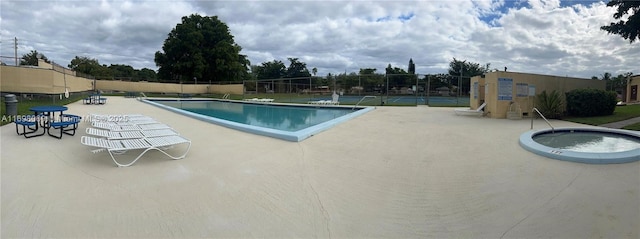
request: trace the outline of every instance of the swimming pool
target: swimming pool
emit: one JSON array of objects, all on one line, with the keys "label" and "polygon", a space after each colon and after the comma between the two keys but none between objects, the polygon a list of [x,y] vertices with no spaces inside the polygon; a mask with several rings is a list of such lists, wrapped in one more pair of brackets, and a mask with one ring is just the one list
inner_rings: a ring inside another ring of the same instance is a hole
[{"label": "swimming pool", "polygon": [[520,145],[527,150],[536,154],[555,159],[576,162],[594,164],[626,163],[640,160],[640,134],[636,133],[632,131],[602,128],[559,128],[561,129],[550,130],[532,131],[522,134],[520,138]]},{"label": "swimming pool", "polygon": [[291,141],[298,142],[341,123],[370,111],[375,107],[360,107],[353,109],[349,107],[329,107],[283,104],[265,104],[234,101],[208,100],[188,100],[148,99],[143,101],[150,104],[175,112],[208,122],[242,131],[281,139]]}]

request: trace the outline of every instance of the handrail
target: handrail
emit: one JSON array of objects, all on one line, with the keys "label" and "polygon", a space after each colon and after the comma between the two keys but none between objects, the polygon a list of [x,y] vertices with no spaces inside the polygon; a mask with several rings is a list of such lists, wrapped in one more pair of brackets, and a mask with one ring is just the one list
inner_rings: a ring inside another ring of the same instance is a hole
[{"label": "handrail", "polygon": [[230,98],[230,94],[228,93],[227,93],[223,95],[222,99],[229,99]]},{"label": "handrail", "polygon": [[[554,133],[555,129],[554,128],[551,124],[546,118],[538,109],[534,107],[532,110],[538,113],[551,128],[552,129],[552,133]],[[534,117],[531,117],[531,129],[533,129],[533,121]]]},{"label": "handrail", "polygon": [[352,110],[354,110],[358,105],[360,103],[366,98],[376,98],[376,96],[363,96],[363,98],[362,98],[353,106]]},{"label": "handrail", "polygon": [[[143,93],[145,92],[140,92],[140,95],[142,95],[142,97],[146,99],[147,98],[149,98]],[[141,97],[138,97],[135,99],[140,100],[141,100]]]}]

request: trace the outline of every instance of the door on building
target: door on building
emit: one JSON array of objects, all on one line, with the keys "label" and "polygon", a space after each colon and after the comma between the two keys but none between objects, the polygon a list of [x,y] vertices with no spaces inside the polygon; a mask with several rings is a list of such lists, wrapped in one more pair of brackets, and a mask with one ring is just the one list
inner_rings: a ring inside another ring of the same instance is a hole
[{"label": "door on building", "polygon": [[633,85],[632,87],[631,85],[630,100],[633,101],[637,101],[638,97],[637,98],[638,92],[638,85]]}]

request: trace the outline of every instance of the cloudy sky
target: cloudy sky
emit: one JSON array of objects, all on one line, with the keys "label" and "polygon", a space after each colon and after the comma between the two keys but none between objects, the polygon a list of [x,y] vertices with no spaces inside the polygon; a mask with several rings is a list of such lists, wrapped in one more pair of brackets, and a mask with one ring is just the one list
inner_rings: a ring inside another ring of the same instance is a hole
[{"label": "cloudy sky", "polygon": [[34,49],[56,63],[66,66],[77,55],[96,59],[102,64],[126,64],[138,69],[145,67],[156,70],[153,53],[160,51],[167,34],[181,21],[181,17],[196,13],[205,16],[217,16],[228,25],[235,40],[243,49],[241,53],[247,55],[253,65],[278,59],[288,65],[287,57],[297,58],[306,63],[309,69],[316,67],[320,76],[330,73],[356,72],[361,68],[375,68],[382,73],[388,64],[406,69],[410,58],[414,59],[417,74],[446,73],[452,58],[483,64],[490,63],[492,68],[521,72],[590,78],[608,72],[618,75],[627,72],[640,73],[640,42],[631,43],[616,35],[609,35],[599,27],[613,21],[612,15],[615,9],[606,7],[606,2],[579,0],[486,0],[480,1],[460,0],[392,1],[288,1],[277,0],[263,1],[224,1],[202,0],[191,1],[149,0],[76,0],[45,1],[27,0],[1,0],[0,8],[0,60],[13,64],[14,38],[18,38],[18,58]]}]

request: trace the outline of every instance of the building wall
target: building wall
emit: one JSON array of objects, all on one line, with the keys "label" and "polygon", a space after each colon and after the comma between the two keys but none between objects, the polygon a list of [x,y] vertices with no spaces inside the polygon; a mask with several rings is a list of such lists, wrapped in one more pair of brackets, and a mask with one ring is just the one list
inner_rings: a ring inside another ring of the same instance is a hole
[{"label": "building wall", "polygon": [[[497,71],[486,73],[484,77],[480,76],[472,77],[471,82],[471,91],[470,100],[471,108],[477,108],[481,103],[486,101],[487,104],[484,111],[489,113],[487,115],[492,118],[506,118],[511,106],[513,110],[519,109],[524,116],[530,116],[533,107],[535,107],[535,96],[544,91],[551,92],[555,90],[559,92],[564,96],[564,93],[575,89],[584,88],[589,88],[605,90],[606,86],[606,81],[578,78],[522,73],[514,72]],[[476,83],[478,90],[475,90]]]},{"label": "building wall", "polygon": [[[640,102],[640,93],[638,92],[640,89],[640,75],[636,75],[631,77],[631,79],[627,82],[626,97],[625,102],[630,103]],[[635,90],[635,99],[632,98],[633,90]]]}]

